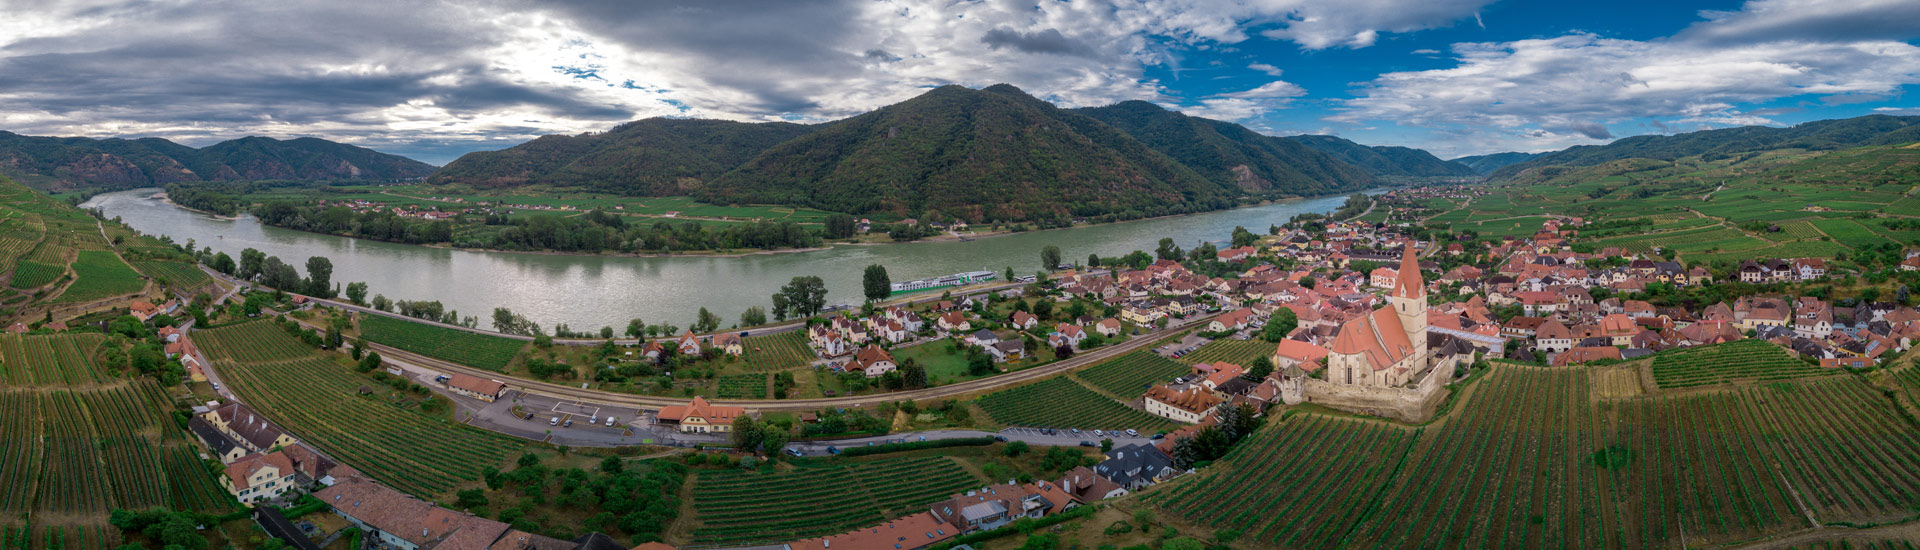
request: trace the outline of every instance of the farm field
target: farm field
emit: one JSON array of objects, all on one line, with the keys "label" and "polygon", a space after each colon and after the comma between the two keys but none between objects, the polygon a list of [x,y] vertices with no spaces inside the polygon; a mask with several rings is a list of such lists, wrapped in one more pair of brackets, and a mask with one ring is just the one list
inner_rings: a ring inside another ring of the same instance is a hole
[{"label": "farm field", "polygon": [[527,343],[523,341],[396,319],[380,315],[364,314],[359,316],[359,326],[361,333],[367,340],[424,355],[484,369],[501,372]]},{"label": "farm field", "polygon": [[195,330],[190,336],[208,356],[208,360],[250,363],[278,361],[303,358],[312,354],[312,348],[288,335],[284,329],[268,320],[257,320],[215,328]]},{"label": "farm field", "polygon": [[134,263],[134,267],[141,272],[166,285],[183,291],[199,288],[211,282],[212,278],[194,264],[164,261],[139,261]]},{"label": "farm field", "polygon": [[111,251],[95,250],[82,250],[71,266],[77,277],[55,301],[62,302],[84,302],[139,292],[147,285],[139,273],[135,271]]},{"label": "farm field", "polygon": [[1762,340],[1747,339],[1715,345],[1673,350],[1655,356],[1651,367],[1656,383],[1662,388],[1677,388],[1713,384],[1736,380],[1776,380],[1837,374],[1839,371],[1808,364],[1792,357],[1782,348]]},{"label": "farm field", "polygon": [[1812,221],[1813,225],[1836,241],[1855,249],[1862,249],[1891,242],[1870,229],[1851,219],[1821,219]]},{"label": "farm field", "polygon": [[1093,387],[1121,397],[1137,398],[1143,395],[1151,385],[1171,380],[1192,371],[1189,366],[1148,351],[1139,351],[1123,355],[1079,371],[1074,375]]},{"label": "farm field", "polygon": [[[484,466],[497,466],[527,447],[513,438],[396,407],[388,402],[393,390],[378,386],[371,394],[361,395],[360,388],[370,386],[370,381],[329,357],[313,354],[289,359],[280,353],[250,356],[231,347],[266,347],[279,350],[301,343],[270,325],[249,335],[256,339],[220,338],[199,342],[208,351],[221,374],[249,404],[300,439],[394,487],[421,496],[440,495],[479,479]],[[231,358],[254,357],[251,361]]]},{"label": "farm field", "polygon": [[767,375],[763,374],[743,374],[741,375],[724,375],[716,378],[716,397],[726,399],[766,399]]},{"label": "farm field", "polygon": [[1192,352],[1180,357],[1180,361],[1192,364],[1223,361],[1245,367],[1249,365],[1258,358],[1272,356],[1276,345],[1259,339],[1239,340],[1228,338],[1222,338],[1208,343]]},{"label": "farm field", "polygon": [[17,262],[10,284],[13,288],[26,289],[38,288],[54,282],[65,273],[65,265],[50,265],[23,259]]},{"label": "farm field", "polygon": [[802,465],[790,471],[767,473],[756,471],[730,472],[703,471],[698,474],[692,488],[694,515],[700,525],[693,530],[694,546],[741,546],[794,540],[842,532],[925,510],[927,505],[983,484],[951,458],[942,457],[892,458],[891,459],[824,466]]},{"label": "farm field", "polygon": [[761,371],[772,370],[784,370],[808,365],[816,356],[807,345],[806,337],[803,331],[796,330],[772,335],[748,336],[741,341],[745,349],[744,358],[751,370]]},{"label": "farm field", "polygon": [[979,405],[997,422],[1012,426],[1095,429],[1136,429],[1145,433],[1171,428],[1173,423],[1165,419],[1131,408],[1097,393],[1071,379],[1056,376],[1041,382],[999,391],[980,398]]},{"label": "farm field", "polygon": [[95,364],[94,355],[105,339],[104,335],[78,333],[59,335],[28,335],[10,334],[0,335],[0,369],[4,369],[6,385],[24,386],[45,385],[76,387],[83,385],[105,383],[110,376]]}]

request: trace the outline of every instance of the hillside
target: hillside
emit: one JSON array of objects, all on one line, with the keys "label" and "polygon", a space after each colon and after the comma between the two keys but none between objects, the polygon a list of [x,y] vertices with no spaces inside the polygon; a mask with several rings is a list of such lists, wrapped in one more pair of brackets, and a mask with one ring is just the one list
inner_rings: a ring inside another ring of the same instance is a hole
[{"label": "hillside", "polygon": [[398,179],[422,177],[434,172],[431,165],[369,149],[313,138],[283,140],[251,136],[196,149],[159,138],[119,139],[36,137],[0,131],[0,172],[43,190],[61,190],[77,188],[124,189],[196,181],[283,179],[312,180],[355,179]]},{"label": "hillside", "polygon": [[834,123],[771,148],[723,177],[698,195],[708,202],[795,204],[857,214],[884,212],[965,219],[970,221],[1060,219],[1070,216],[1142,217],[1230,207],[1240,190],[1213,181],[1109,125],[1082,114],[1058,108],[1005,84],[979,90],[947,85],[901,103]]},{"label": "hillside", "polygon": [[1726,156],[1785,149],[1830,150],[1861,146],[1899,144],[1920,141],[1920,116],[1868,115],[1854,118],[1815,121],[1784,128],[1753,126],[1699,131],[1668,136],[1647,135],[1624,138],[1605,145],[1579,146],[1556,152],[1542,154],[1528,161],[1503,167],[1492,174],[1499,179],[1511,178],[1523,171],[1544,166],[1591,166],[1628,158],[1642,158],[1669,161],[1691,156],[1701,156],[1710,161]]},{"label": "hillside", "polygon": [[456,183],[484,187],[508,187],[531,184],[584,187],[623,194],[657,196],[688,194],[774,145],[812,131],[815,127],[781,122],[757,124],[714,120],[651,118],[623,124],[603,133],[568,136],[551,134],[505,150],[468,153],[432,175],[431,183]]},{"label": "hillside", "polygon": [[1475,155],[1451,159],[1449,162],[1465,165],[1482,175],[1486,175],[1506,166],[1517,163],[1527,161],[1540,155],[1542,153],[1508,152],[1483,155]]},{"label": "hillside", "polygon": [[1150,147],[1186,165],[1221,186],[1235,186],[1249,192],[1276,192],[1302,196],[1345,192],[1363,189],[1373,183],[1371,173],[1294,141],[1260,134],[1237,124],[1189,116],[1162,108],[1152,103],[1135,100],[1104,107],[1075,109],[1077,113],[1092,117],[1123,131]]},{"label": "hillside", "polygon": [[1375,176],[1396,177],[1469,177],[1478,175],[1473,169],[1465,165],[1442,160],[1423,150],[1392,146],[1366,146],[1336,136],[1320,135],[1300,135],[1287,138],[1367,170]]}]

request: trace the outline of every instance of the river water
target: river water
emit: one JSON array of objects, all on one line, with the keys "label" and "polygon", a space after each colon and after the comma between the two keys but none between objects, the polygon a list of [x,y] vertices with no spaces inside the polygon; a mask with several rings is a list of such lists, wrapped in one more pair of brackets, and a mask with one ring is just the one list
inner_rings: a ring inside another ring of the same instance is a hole
[{"label": "river water", "polygon": [[302,269],[308,256],[326,256],[332,261],[334,282],[367,281],[371,292],[396,300],[436,300],[466,316],[480,317],[484,328],[494,307],[507,307],[548,328],[564,322],[576,331],[611,326],[620,332],[631,318],[686,327],[704,306],[732,324],[748,306],[771,307],[770,295],[794,276],[815,275],[826,280],[828,303],[859,303],[863,268],[876,263],[886,266],[892,279],[898,281],[984,269],[999,272],[1010,266],[1023,275],[1037,271],[1042,246],[1059,245],[1066,260],[1084,262],[1089,253],[1115,257],[1135,250],[1153,251],[1160,238],[1171,237],[1185,249],[1204,241],[1223,242],[1238,224],[1258,234],[1300,212],[1330,212],[1345,202],[1342,196],[1287,201],[1252,207],[1183,216],[981,238],[976,240],[874,245],[843,245],[820,251],[728,257],[650,257],[578,256],[463,251],[362,240],[265,226],[250,216],[228,221],[181,208],[157,198],[157,188],[100,194],[81,206],[99,209],[146,234],[163,235],[237,257],[244,248],[254,248]]}]

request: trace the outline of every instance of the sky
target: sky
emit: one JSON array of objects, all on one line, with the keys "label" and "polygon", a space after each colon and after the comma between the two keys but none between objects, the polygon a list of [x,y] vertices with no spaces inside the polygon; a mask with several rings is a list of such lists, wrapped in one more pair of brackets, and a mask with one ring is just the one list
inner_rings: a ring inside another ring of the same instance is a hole
[{"label": "sky", "polygon": [[181,1],[0,0],[0,129],[30,135],[167,138],[196,147],[247,135],[326,138],[443,164],[469,151],[502,149],[545,134],[603,131],[623,121],[659,116],[818,123],[853,116],[949,84],[980,87],[1007,82],[1064,107],[1099,106],[1137,98],[1197,116],[1233,121],[1270,135],[1334,134],[1366,144],[1420,147],[1444,158],[1508,151],[1545,151],[1627,137],[1746,125],[1774,125],[1871,114],[1920,115],[1920,33],[1920,0],[1572,1],[1548,0],[709,0],[688,1],[382,0]]}]

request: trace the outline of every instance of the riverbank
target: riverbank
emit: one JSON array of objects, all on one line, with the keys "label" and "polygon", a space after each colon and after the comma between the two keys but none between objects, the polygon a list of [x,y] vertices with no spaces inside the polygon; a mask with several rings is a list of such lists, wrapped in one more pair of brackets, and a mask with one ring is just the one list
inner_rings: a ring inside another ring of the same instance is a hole
[{"label": "riverbank", "polygon": [[148,198],[156,198],[169,205],[185,210],[213,218],[225,221],[236,221],[242,218],[239,215],[227,216],[196,208],[184,206],[171,200],[165,191],[161,190]]},{"label": "riverbank", "polygon": [[[544,251],[515,250],[460,247],[440,243],[426,244],[390,243],[400,245],[472,252],[520,254],[555,256],[590,257],[664,258],[737,258],[755,256],[810,252],[830,250],[832,246],[770,250],[755,250],[748,252],[693,251],[666,253],[650,253],[600,252],[593,253],[544,250]],[[344,238],[360,238],[335,235]]]}]

